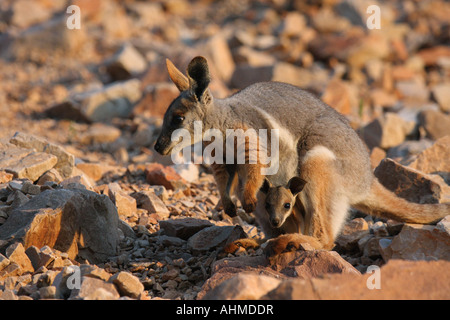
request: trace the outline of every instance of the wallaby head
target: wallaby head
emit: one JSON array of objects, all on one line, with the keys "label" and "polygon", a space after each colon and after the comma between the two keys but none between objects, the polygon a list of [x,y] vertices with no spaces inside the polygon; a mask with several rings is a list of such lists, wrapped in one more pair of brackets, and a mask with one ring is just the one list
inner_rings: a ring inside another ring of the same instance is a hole
[{"label": "wallaby head", "polygon": [[266,177],[261,190],[266,195],[265,202],[265,209],[268,215],[270,224],[275,228],[280,228],[293,211],[298,193],[302,191],[306,183],[304,180],[298,177],[291,178],[286,186],[273,186]]},{"label": "wallaby head", "polygon": [[208,107],[212,102],[212,96],[208,88],[211,79],[207,62],[205,58],[198,56],[193,59],[189,64],[187,70],[187,76],[177,69],[170,60],[166,60],[168,72],[171,79],[181,93],[170,105],[164,116],[161,132],[155,145],[155,150],[163,155],[169,154],[174,147],[178,145],[181,141],[172,141],[171,137],[173,132],[178,129],[186,129],[191,135],[192,144],[196,142],[194,135],[194,122],[203,120]]}]

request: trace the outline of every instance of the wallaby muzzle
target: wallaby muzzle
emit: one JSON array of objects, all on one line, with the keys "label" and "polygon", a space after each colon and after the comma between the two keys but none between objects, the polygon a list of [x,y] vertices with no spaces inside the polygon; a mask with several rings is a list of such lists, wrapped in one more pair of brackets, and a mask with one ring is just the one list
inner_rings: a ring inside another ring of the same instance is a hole
[{"label": "wallaby muzzle", "polygon": [[172,148],[171,147],[171,140],[164,135],[162,133],[158,138],[155,144],[154,148],[158,153],[162,155],[166,155],[169,154]]}]

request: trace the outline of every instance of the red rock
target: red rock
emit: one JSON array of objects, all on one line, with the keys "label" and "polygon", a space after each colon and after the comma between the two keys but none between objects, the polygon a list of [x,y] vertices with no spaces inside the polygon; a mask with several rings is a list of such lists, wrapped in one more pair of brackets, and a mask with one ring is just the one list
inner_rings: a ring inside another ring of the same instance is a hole
[{"label": "red rock", "polygon": [[9,173],[5,172],[7,171],[1,170],[0,171],[0,184],[6,183],[12,180],[13,178],[13,174]]},{"label": "red rock", "polygon": [[108,186],[108,194],[110,198],[116,206],[118,211],[119,216],[129,217],[135,214],[137,210],[137,204],[136,199],[130,196],[125,192],[121,188],[117,183],[109,183]]},{"label": "red rock", "polygon": [[357,99],[353,93],[349,85],[343,81],[338,79],[334,79],[330,81],[321,98],[327,104],[335,109],[339,112],[345,115],[352,114],[354,107],[356,107],[355,103]]},{"label": "red rock", "polygon": [[382,248],[381,253],[385,261],[392,259],[417,260],[450,260],[450,234],[447,229],[446,231],[443,223],[440,224],[444,227],[440,227],[429,225],[413,225],[408,224],[404,225],[401,231],[386,248]]},{"label": "red rock", "polygon": [[432,146],[422,151],[412,163],[407,165],[412,168],[420,171],[426,173],[450,173],[450,161],[447,160],[450,159],[450,136],[444,136],[436,141]]},{"label": "red rock", "polygon": [[[220,299],[224,298],[233,299],[232,295],[224,288],[232,288],[226,284],[221,287],[220,285],[238,274],[261,275],[277,279],[285,279],[294,278],[309,279],[312,277],[320,277],[330,273],[338,273],[361,274],[335,252],[329,251],[300,251],[284,253],[274,257],[269,260],[261,256],[247,256],[231,258],[227,258],[217,261],[212,267],[212,271],[213,275],[205,283],[198,295],[198,299]],[[245,296],[252,297],[252,288],[248,286],[248,290],[243,290],[240,296],[245,297]],[[261,292],[262,289],[255,288],[255,290]],[[270,281],[262,281],[263,282],[273,283]],[[251,282],[257,283],[252,280]]]},{"label": "red rock", "polygon": [[186,183],[178,173],[171,167],[164,167],[162,164],[154,163],[147,166],[145,170],[146,179],[149,184],[154,185],[162,185],[167,189],[173,190],[187,187],[186,186]]},{"label": "red rock", "polygon": [[419,122],[424,129],[426,133],[426,137],[427,137],[433,140],[436,140],[450,134],[450,116],[442,112],[433,110],[422,111],[419,115]]},{"label": "red rock", "polygon": [[444,198],[448,188],[444,182],[440,183],[426,175],[416,170],[406,167],[391,159],[387,158],[382,160],[379,166],[375,169],[374,174],[385,187],[399,196],[409,201],[417,203],[439,203]]},{"label": "red rock", "polygon": [[321,279],[315,278],[308,281],[296,280],[284,281],[275,289],[267,293],[262,299],[281,299],[304,300],[310,299],[329,300],[351,300],[355,299],[362,300],[419,300],[423,299],[432,300],[436,300],[441,299],[446,300],[450,299],[450,277],[447,271],[450,266],[450,261],[413,261],[391,260],[379,270],[380,278],[380,289],[369,289],[367,283],[373,283],[374,274],[368,273],[361,275],[352,275],[348,274],[344,275],[335,274],[328,278]]},{"label": "red rock", "polygon": [[6,255],[10,261],[10,263],[14,263],[18,264],[21,268],[23,273],[24,272],[34,272],[34,269],[32,264],[30,260],[26,254],[23,246],[21,242],[16,242],[8,247],[6,250]]}]

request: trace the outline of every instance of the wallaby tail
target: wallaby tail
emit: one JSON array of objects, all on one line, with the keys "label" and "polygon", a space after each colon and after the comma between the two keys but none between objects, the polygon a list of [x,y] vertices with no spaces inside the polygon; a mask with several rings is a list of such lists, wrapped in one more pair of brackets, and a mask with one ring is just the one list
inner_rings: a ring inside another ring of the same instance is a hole
[{"label": "wallaby tail", "polygon": [[378,180],[374,179],[369,196],[364,200],[354,206],[355,208],[368,214],[384,218],[392,219],[397,221],[410,223],[431,224],[438,222],[442,218],[450,214],[450,203],[438,204],[421,204],[413,203],[399,197],[394,193],[385,188]]}]

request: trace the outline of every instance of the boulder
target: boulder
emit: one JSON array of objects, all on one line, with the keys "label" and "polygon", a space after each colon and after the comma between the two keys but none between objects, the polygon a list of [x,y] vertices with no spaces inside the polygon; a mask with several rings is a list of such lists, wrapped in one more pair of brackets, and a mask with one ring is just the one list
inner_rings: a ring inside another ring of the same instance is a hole
[{"label": "boulder", "polygon": [[160,226],[160,229],[164,230],[164,233],[169,236],[176,237],[187,240],[192,236],[201,230],[208,227],[212,226],[212,223],[207,220],[202,219],[188,218],[183,218],[181,219],[174,219],[162,220],[159,222]]},{"label": "boulder", "polygon": [[149,214],[156,213],[161,219],[170,217],[170,212],[162,200],[157,196],[153,190],[147,191],[142,191],[130,194],[135,199],[138,207],[147,210]]},{"label": "boulder", "polygon": [[138,298],[142,294],[144,290],[144,286],[137,277],[128,272],[124,271],[117,273],[108,280],[113,283],[117,287],[119,292],[123,295],[128,296],[132,298]]},{"label": "boulder", "polygon": [[204,300],[260,300],[264,295],[278,287],[280,284],[281,280],[270,276],[262,275],[255,273],[242,272],[224,281],[212,290],[206,293],[202,298]]},{"label": "boulder", "polygon": [[115,141],[121,136],[122,132],[114,126],[107,125],[102,123],[95,123],[90,126],[86,131],[80,134],[78,138],[81,143],[86,145],[106,143],[110,143]]},{"label": "boulder", "polygon": [[35,181],[39,179],[39,177],[47,171],[53,168],[58,161],[56,156],[41,152],[35,152],[31,150],[20,148],[11,147],[6,149],[0,149],[0,169],[12,174],[14,178],[20,178],[18,179],[26,178]]},{"label": "boulder", "polygon": [[105,61],[106,69],[107,71],[114,80],[126,80],[132,77],[137,76],[145,71],[147,67],[147,63],[144,57],[130,44],[126,43],[115,53],[113,57]]},{"label": "boulder", "polygon": [[[89,41],[89,37],[87,35],[86,28],[74,29],[67,28],[67,15],[59,14],[29,28],[25,29],[14,36],[9,46],[6,47],[6,56],[10,58],[14,58],[18,60],[30,60],[42,62],[49,58],[49,55],[55,55],[62,54],[66,57],[73,57],[79,54]],[[30,10],[30,7],[25,10]]]},{"label": "boulder", "polygon": [[411,202],[420,203],[438,203],[446,201],[449,193],[449,188],[444,181],[437,176],[436,177],[432,177],[421,172],[402,165],[392,159],[386,158],[381,161],[379,165],[375,170],[374,173],[380,182],[385,187],[399,196]]},{"label": "boulder", "polygon": [[75,157],[70,153],[64,150],[64,148],[53,143],[51,143],[44,139],[28,134],[22,132],[18,132],[10,139],[10,143],[22,148],[34,150],[38,152],[44,152],[48,154],[56,156],[57,162],[54,167],[60,173],[63,178],[69,177],[72,173],[74,165]]},{"label": "boulder", "polygon": [[223,247],[227,244],[239,239],[247,237],[241,226],[235,225],[237,226],[213,226],[205,228],[199,231],[188,239],[188,246],[191,250],[199,252],[206,251],[220,247]]},{"label": "boulder", "polygon": [[436,140],[450,134],[450,116],[442,112],[434,110],[428,110],[422,111],[419,115],[419,123],[426,133],[426,137],[431,139]]},{"label": "boulder", "polygon": [[21,268],[23,273],[24,272],[34,272],[34,269],[32,264],[30,260],[25,252],[25,250],[22,244],[18,242],[16,242],[8,247],[7,249],[6,247],[6,255],[10,262],[10,263],[14,263],[18,264]]},{"label": "boulder", "polygon": [[279,286],[266,294],[262,299],[277,300],[356,300],[378,300],[382,299],[393,300],[434,300],[441,299],[446,300],[450,298],[449,276],[446,271],[450,266],[450,261],[414,261],[392,260],[378,270],[380,289],[371,287],[377,278],[376,271],[362,275],[348,274],[335,274],[325,278],[315,278],[308,280],[287,280],[281,282]]},{"label": "boulder", "polygon": [[[284,253],[274,257],[269,260],[260,256],[247,256],[231,258],[226,258],[218,261],[213,265],[212,270],[213,275],[204,285],[201,292],[197,295],[199,299],[240,299],[238,297],[252,299],[254,298],[259,299],[262,295],[283,282],[287,279],[308,279],[317,277],[321,277],[327,274],[334,273],[352,274],[359,275],[360,273],[334,251],[318,251],[312,250],[310,251],[300,251]],[[249,284],[251,283],[255,285],[246,287],[242,284]],[[237,292],[233,288],[241,288]],[[258,277],[263,277],[263,279],[258,280]]]},{"label": "boulder", "polygon": [[73,259],[77,256],[93,263],[103,262],[107,257],[117,254],[118,234],[118,215],[116,207],[106,195],[102,195],[83,189],[57,190],[47,190],[36,196],[25,204],[11,211],[7,220],[0,228],[0,239],[4,239],[6,243],[21,242],[26,249],[33,245],[40,248],[46,245],[66,253]]},{"label": "boulder", "polygon": [[448,216],[440,222],[439,222],[437,226],[427,225],[418,225],[408,224],[404,225],[400,233],[394,237],[391,243],[385,247],[382,247],[381,252],[382,256],[385,261],[392,259],[419,260],[450,260],[450,237],[449,226],[450,216]]},{"label": "boulder", "polygon": [[109,183],[108,186],[108,196],[113,202],[116,206],[118,211],[119,216],[129,217],[135,214],[137,210],[137,204],[136,199],[130,196],[125,192],[121,188],[118,183]]},{"label": "boulder", "polygon": [[131,113],[135,104],[141,99],[141,82],[137,79],[131,79],[126,81],[115,82],[98,89],[76,94],[68,98],[68,100],[53,106],[45,112],[51,117],[71,119],[76,121],[99,122],[107,122],[116,117],[128,117]]},{"label": "boulder", "polygon": [[433,96],[438,103],[442,111],[446,112],[450,112],[450,83],[441,83],[443,84],[438,84],[436,85],[432,88],[432,92]]},{"label": "boulder", "polygon": [[86,276],[82,276],[81,285],[80,289],[76,289],[72,290],[71,296],[68,298],[71,300],[77,300],[81,299],[84,300],[117,300],[120,296],[115,287],[114,284],[106,282],[102,280]]},{"label": "boulder", "polygon": [[361,129],[360,130],[360,134],[367,145],[371,149],[375,147],[379,147],[383,149],[389,148],[398,145],[404,141],[407,135],[411,132],[414,127],[414,123],[407,122],[394,113],[389,112],[374,120]]},{"label": "boulder", "polygon": [[424,150],[416,157],[414,161],[407,165],[412,168],[428,174],[439,174],[445,179],[448,184],[450,184],[450,161],[447,160],[450,159],[450,136],[444,136],[436,141],[433,145],[428,148]]},{"label": "boulder", "polygon": [[277,63],[270,65],[256,67],[244,64],[238,65],[236,68],[230,81],[232,87],[242,89],[256,82],[273,81],[277,81],[289,83],[301,87],[308,88],[318,84],[325,83],[328,79],[326,71],[322,72],[319,70],[312,72],[308,69],[299,67],[289,63],[283,62],[277,62]]}]

